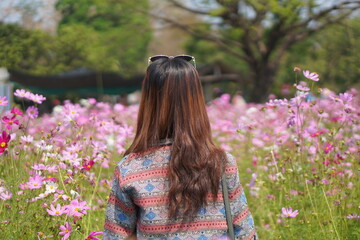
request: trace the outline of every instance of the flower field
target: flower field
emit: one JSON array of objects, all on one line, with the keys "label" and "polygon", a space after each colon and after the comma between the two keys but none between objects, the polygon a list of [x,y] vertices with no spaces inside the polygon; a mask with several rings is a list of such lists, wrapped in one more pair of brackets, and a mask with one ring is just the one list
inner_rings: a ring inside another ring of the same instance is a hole
[{"label": "flower field", "polygon": [[[214,140],[217,144],[237,157],[241,179],[260,239],[360,239],[360,94],[355,88],[339,95],[325,89],[315,91],[314,86],[319,79],[316,73],[305,72],[296,76],[304,81],[294,84],[295,96],[290,99],[272,99],[265,104],[247,104],[235,97],[231,100],[229,95],[225,94],[208,105],[208,114],[211,120]],[[118,104],[112,105],[91,99],[83,100],[77,105],[66,100],[63,105],[55,107],[52,114],[38,117],[37,105],[46,99],[42,96],[22,90],[17,90],[14,95],[23,101],[33,102],[33,106],[21,111],[19,106],[7,112],[2,111],[0,145],[0,239],[101,239],[105,214],[105,209],[114,167],[133,138],[137,114],[138,105],[125,106]],[[8,105],[6,97],[0,97],[0,106]]]}]

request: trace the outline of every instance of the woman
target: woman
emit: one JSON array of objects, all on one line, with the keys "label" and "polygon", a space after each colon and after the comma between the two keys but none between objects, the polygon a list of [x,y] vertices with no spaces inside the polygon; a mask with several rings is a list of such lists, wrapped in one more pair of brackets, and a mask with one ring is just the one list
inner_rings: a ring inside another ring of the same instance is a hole
[{"label": "woman", "polygon": [[227,238],[227,227],[223,197],[221,189],[221,176],[225,172],[236,239],[257,239],[253,219],[247,205],[246,198],[239,180],[238,170],[236,162],[232,156],[214,145],[211,139],[211,131],[200,80],[195,67],[190,63],[193,57],[186,55],[171,57],[161,55],[149,58],[149,65],[143,82],[141,99],[138,116],[136,135],[132,144],[126,152],[124,158],[116,165],[112,187],[106,212],[105,230],[103,239],[125,239],[135,235],[139,239],[214,239]]}]

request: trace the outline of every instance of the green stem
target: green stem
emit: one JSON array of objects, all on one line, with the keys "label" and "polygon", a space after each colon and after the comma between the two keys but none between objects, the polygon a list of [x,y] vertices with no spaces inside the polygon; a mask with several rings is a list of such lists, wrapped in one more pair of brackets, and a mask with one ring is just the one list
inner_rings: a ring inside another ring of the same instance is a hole
[{"label": "green stem", "polygon": [[328,207],[332,222],[337,238],[337,239],[341,240],[340,239],[336,226],[334,222],[334,217],[333,219],[332,211],[327,199],[325,192],[323,187],[321,187],[324,195],[324,197],[326,201]]},{"label": "green stem", "polygon": [[307,181],[305,178],[305,183],[306,187],[310,200],[313,210],[314,212],[315,210],[317,220],[322,231],[325,235],[326,236],[325,232],[321,223],[319,219],[318,213],[316,208],[315,207],[314,203],[312,199],[311,194],[308,187]]},{"label": "green stem", "polygon": [[[96,182],[93,193],[90,199],[89,206],[90,207],[92,206],[92,202],[94,198],[96,192],[98,188],[100,178],[102,170],[102,167],[100,167],[100,169]],[[90,224],[90,218],[88,215],[87,227],[86,225],[86,230],[89,230]]]}]

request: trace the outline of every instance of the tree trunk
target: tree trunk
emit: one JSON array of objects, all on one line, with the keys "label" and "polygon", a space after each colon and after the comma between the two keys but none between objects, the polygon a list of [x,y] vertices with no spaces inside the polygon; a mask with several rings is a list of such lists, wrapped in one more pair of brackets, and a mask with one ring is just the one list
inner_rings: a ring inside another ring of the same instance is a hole
[{"label": "tree trunk", "polygon": [[272,64],[268,62],[264,62],[266,63],[256,63],[251,66],[250,66],[252,70],[253,83],[253,87],[250,93],[249,100],[251,102],[259,103],[267,101],[270,89],[273,85],[274,79],[275,79],[276,67]]}]

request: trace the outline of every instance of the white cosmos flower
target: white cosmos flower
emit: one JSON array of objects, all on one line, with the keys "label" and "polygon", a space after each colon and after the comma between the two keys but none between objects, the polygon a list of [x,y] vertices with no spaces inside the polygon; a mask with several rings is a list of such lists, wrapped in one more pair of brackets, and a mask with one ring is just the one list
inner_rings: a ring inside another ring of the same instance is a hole
[{"label": "white cosmos flower", "polygon": [[49,182],[46,186],[46,192],[45,192],[46,194],[53,193],[57,190],[58,186],[55,182]]}]

